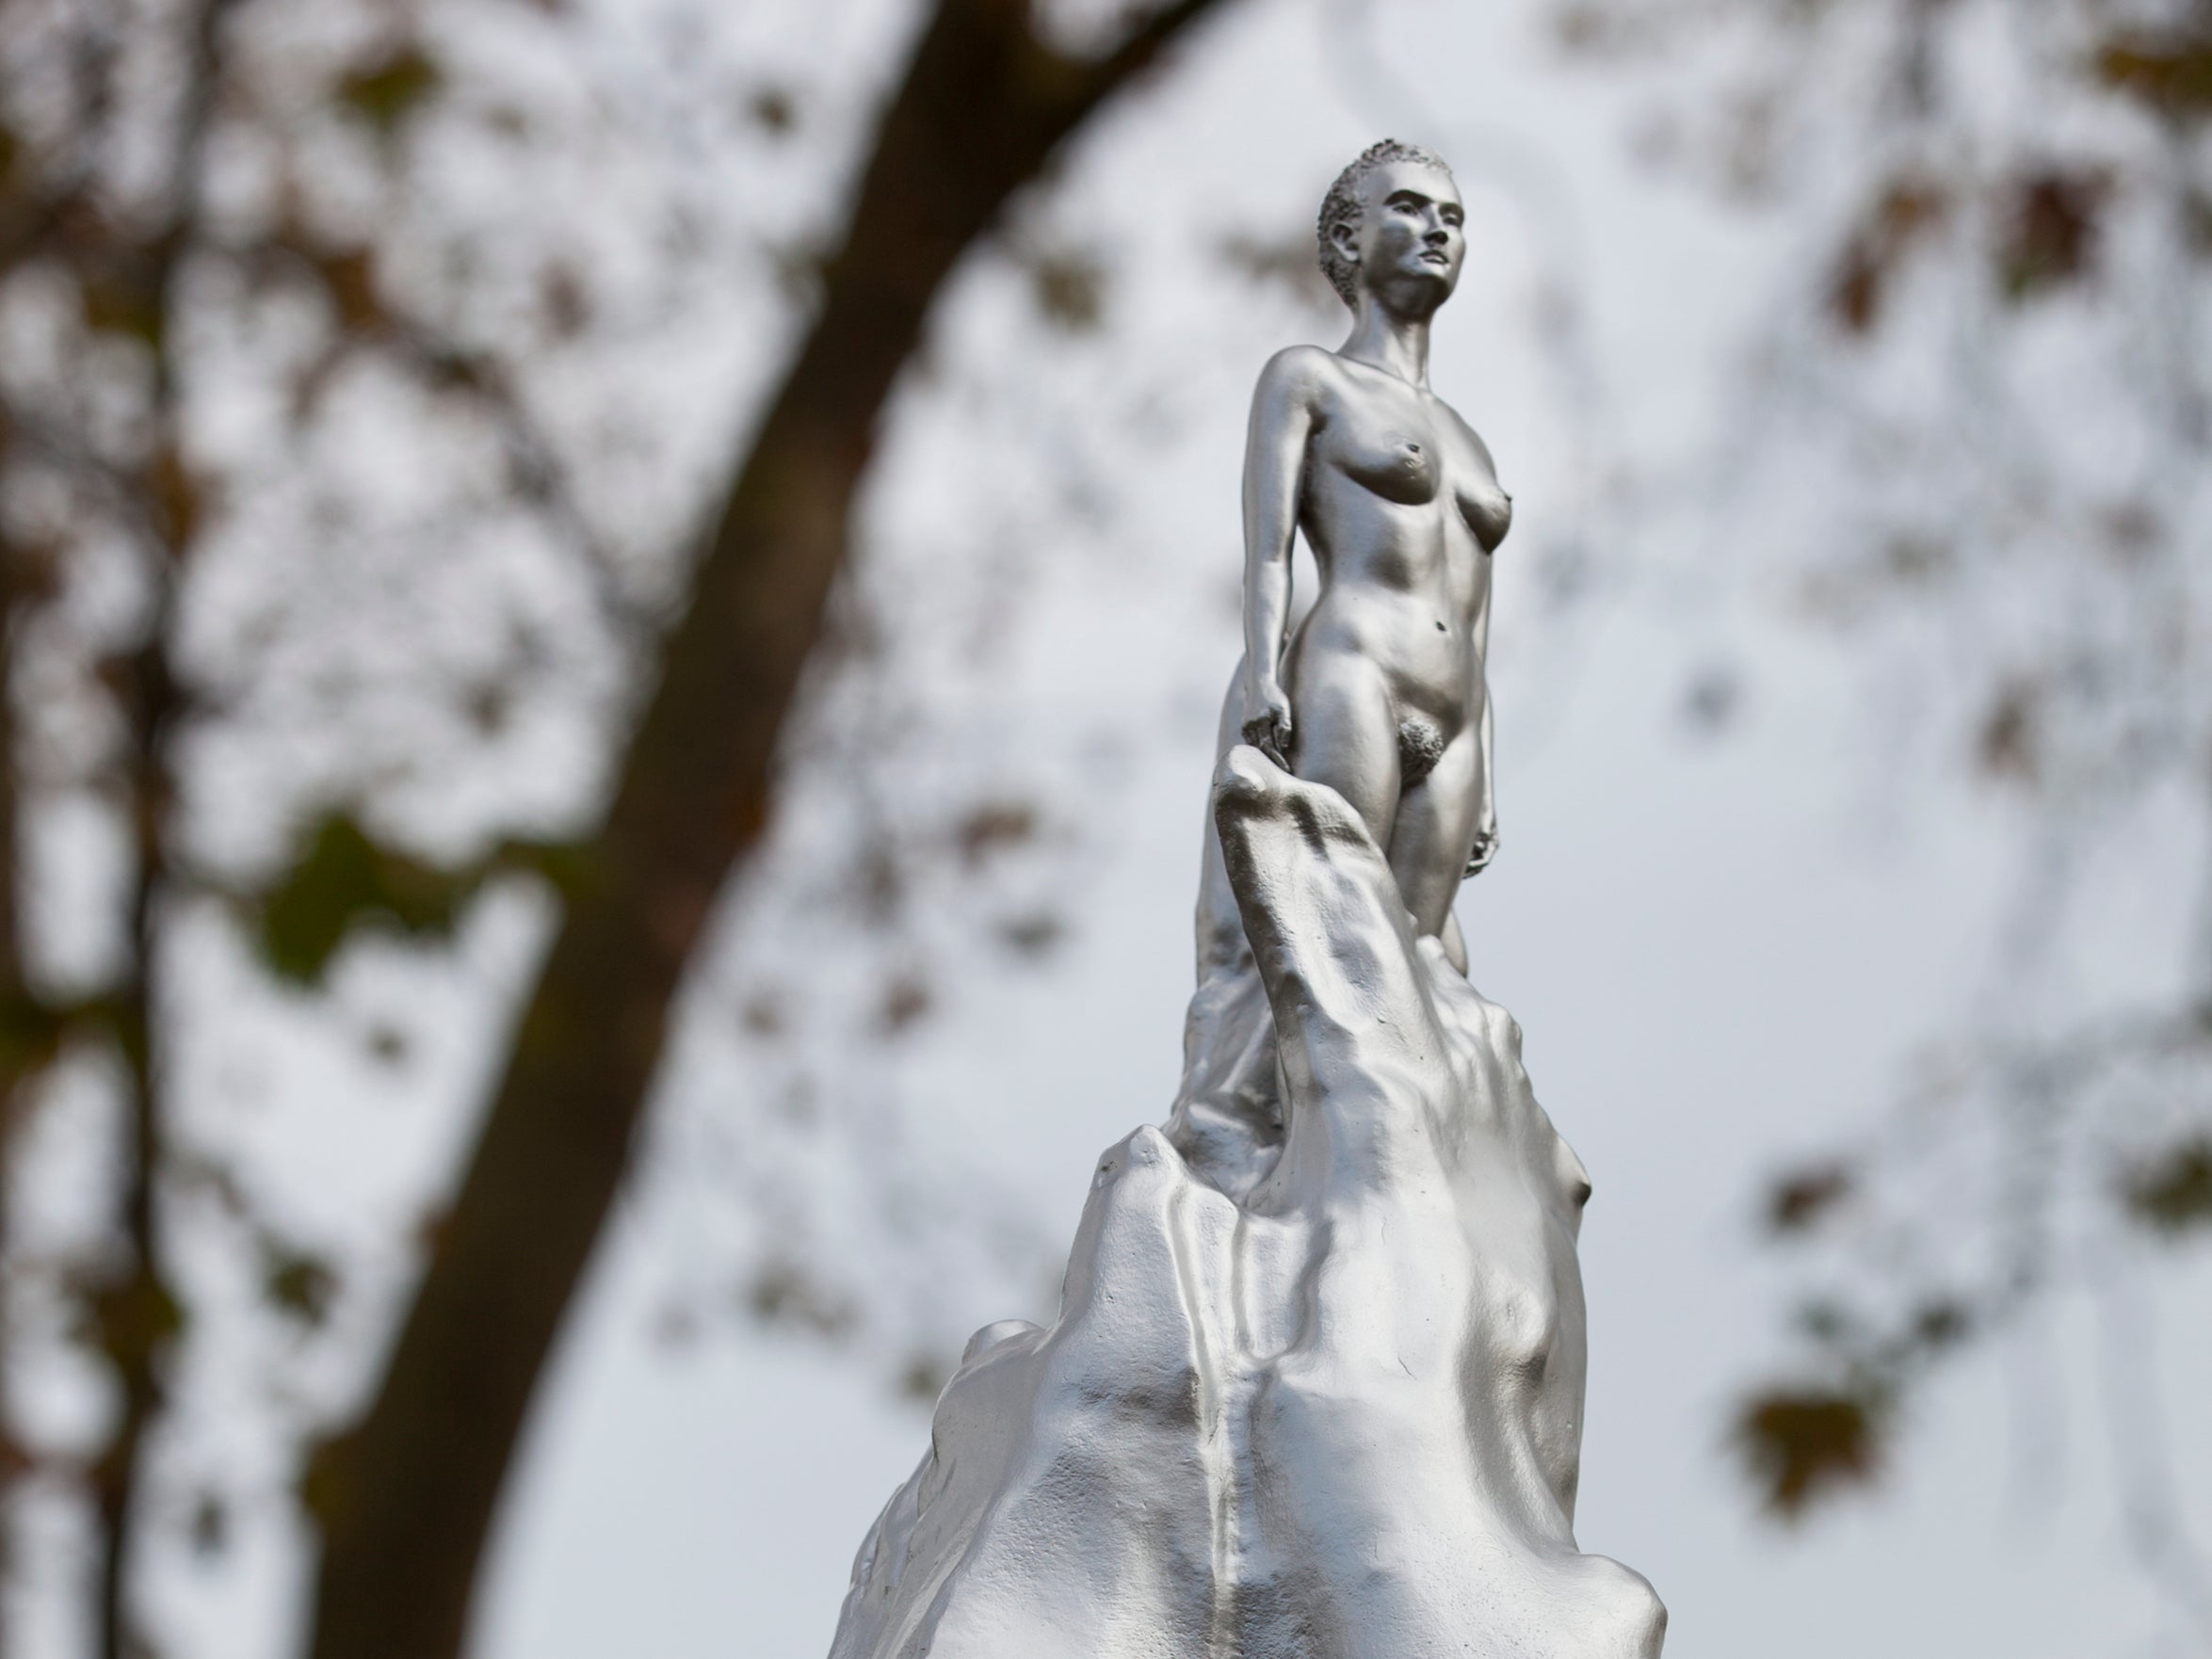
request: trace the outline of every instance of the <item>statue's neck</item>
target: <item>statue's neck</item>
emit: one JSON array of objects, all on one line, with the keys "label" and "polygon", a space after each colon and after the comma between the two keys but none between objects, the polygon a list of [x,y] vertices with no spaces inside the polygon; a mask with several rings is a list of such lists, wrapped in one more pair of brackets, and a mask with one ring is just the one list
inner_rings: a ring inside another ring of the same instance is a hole
[{"label": "statue's neck", "polygon": [[1428,390],[1430,323],[1427,315],[1415,317],[1394,314],[1377,302],[1371,294],[1363,294],[1358,317],[1338,355],[1375,366],[1421,389]]}]

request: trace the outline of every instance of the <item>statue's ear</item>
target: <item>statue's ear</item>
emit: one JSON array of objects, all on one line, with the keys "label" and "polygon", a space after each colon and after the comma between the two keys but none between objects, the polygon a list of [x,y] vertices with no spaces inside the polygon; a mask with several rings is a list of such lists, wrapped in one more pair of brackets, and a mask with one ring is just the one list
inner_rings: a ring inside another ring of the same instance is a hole
[{"label": "statue's ear", "polygon": [[1329,235],[1331,242],[1339,256],[1348,263],[1354,265],[1359,264],[1359,254],[1357,230],[1351,220],[1340,219],[1330,225]]}]

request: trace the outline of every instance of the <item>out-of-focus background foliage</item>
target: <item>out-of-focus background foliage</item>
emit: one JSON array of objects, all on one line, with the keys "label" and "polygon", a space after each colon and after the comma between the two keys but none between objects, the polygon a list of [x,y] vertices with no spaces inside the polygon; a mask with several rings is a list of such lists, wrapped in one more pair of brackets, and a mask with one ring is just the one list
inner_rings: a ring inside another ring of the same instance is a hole
[{"label": "out-of-focus background foliage", "polygon": [[1267,352],[1343,327],[1311,264],[1311,213],[1334,169],[1383,132],[1444,150],[1470,200],[1471,270],[1438,335],[1436,385],[1488,436],[1522,513],[1497,569],[1504,855],[1462,903],[1477,982],[1516,1007],[1552,1111],[1598,1175],[1587,1251],[1595,1350],[1581,1536],[1655,1579],[1685,1653],[2212,1653],[2212,11],[2200,0],[1181,0],[1159,12],[1056,0],[7,0],[0,13],[0,1652],[15,1655],[802,1654],[826,1648],[847,1555],[921,1442],[927,1405],[968,1329],[1048,1307],[1092,1152],[1168,1103],[1213,707],[1236,650],[1235,473],[1245,395]]}]

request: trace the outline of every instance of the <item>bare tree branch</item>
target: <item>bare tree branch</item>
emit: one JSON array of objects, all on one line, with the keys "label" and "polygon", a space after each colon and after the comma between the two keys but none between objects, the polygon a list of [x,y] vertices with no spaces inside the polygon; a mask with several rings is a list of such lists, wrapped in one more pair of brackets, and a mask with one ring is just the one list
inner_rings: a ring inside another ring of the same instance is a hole
[{"label": "bare tree branch", "polygon": [[[144,1516],[145,1447],[163,1403],[166,1364],[181,1317],[164,1261],[158,1214],[168,1078],[159,1053],[158,984],[161,910],[170,878],[167,834],[173,797],[170,740],[185,703],[169,661],[177,571],[195,531],[178,432],[179,387],[171,328],[156,328],[151,454],[143,475],[124,482],[157,534],[144,540],[153,602],[141,642],[128,662],[123,701],[129,730],[128,765],[135,866],[129,899],[130,968],[115,997],[115,1033],[124,1064],[126,1101],[121,1221],[129,1264],[94,1300],[101,1343],[120,1384],[121,1407],[111,1440],[90,1473],[101,1523],[96,1630],[98,1659],[121,1659],[148,1651],[147,1635],[134,1626],[128,1601],[134,1552]],[[186,62],[166,222],[131,264],[138,308],[166,324],[176,304],[177,279],[197,234],[205,138],[221,71],[221,31],[233,0],[202,0],[187,16]]]},{"label": "bare tree branch", "polygon": [[[18,889],[21,837],[12,677],[4,670],[15,659],[10,647],[25,589],[24,550],[0,534],[0,1176],[12,1171],[19,1097],[32,1070],[29,1043],[9,1010],[29,1007]],[[8,1523],[14,1508],[11,1489],[24,1461],[0,1401],[0,1587],[11,1582],[13,1567],[12,1535]],[[9,1243],[8,1181],[0,1178],[0,1260]],[[0,1305],[0,1377],[6,1376],[9,1352],[8,1309]],[[5,1598],[0,1598],[0,1653],[8,1651]],[[0,427],[0,458],[5,458],[7,431]]]}]

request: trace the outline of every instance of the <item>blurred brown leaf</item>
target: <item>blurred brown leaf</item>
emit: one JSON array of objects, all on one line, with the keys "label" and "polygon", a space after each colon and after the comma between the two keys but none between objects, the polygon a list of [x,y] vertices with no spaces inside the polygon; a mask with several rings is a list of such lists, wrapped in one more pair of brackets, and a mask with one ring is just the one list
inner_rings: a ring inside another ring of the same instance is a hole
[{"label": "blurred brown leaf", "polygon": [[1980,770],[1992,779],[2024,782],[2033,781],[2040,767],[2038,719],[2042,695],[2041,685],[2032,679],[2018,679],[2004,685],[1984,718],[1977,741],[1977,760]]},{"label": "blurred brown leaf", "polygon": [[219,1554],[227,1545],[230,1537],[229,1509],[219,1493],[202,1492],[194,1503],[187,1530],[194,1553],[203,1558]]},{"label": "blurred brown leaf", "polygon": [[910,1400],[924,1404],[934,1403],[951,1376],[951,1369],[944,1361],[928,1356],[914,1356],[901,1373],[899,1385],[901,1393]]},{"label": "blurred brown leaf", "polygon": [[1316,308],[1334,306],[1335,295],[1318,267],[1316,247],[1312,234],[1300,226],[1273,238],[1245,232],[1227,236],[1219,245],[1220,256],[1230,266],[1251,282],[1281,284]]},{"label": "blurred brown leaf", "polygon": [[849,1304],[825,1287],[802,1267],[788,1261],[771,1261],[762,1267],[746,1289],[746,1305],[754,1317],[765,1324],[799,1326],[827,1339],[841,1336],[850,1329],[858,1315]]},{"label": "blurred brown leaf", "polygon": [[68,1014],[30,996],[20,993],[0,998],[0,1078],[18,1080],[42,1068],[55,1056],[69,1022]]},{"label": "blurred brown leaf", "polygon": [[389,137],[404,121],[440,88],[444,76],[435,63],[417,46],[409,46],[395,53],[375,67],[354,72],[341,80],[335,91],[339,101]]},{"label": "blurred brown leaf", "polygon": [[299,247],[329,293],[343,329],[353,333],[380,326],[387,319],[376,295],[372,254],[365,248],[338,250],[322,250],[305,243]]},{"label": "blurred brown leaf", "polygon": [[1045,319],[1066,333],[1085,333],[1096,330],[1103,321],[1107,276],[1106,266],[1091,254],[1069,250],[1055,250],[1035,253],[1025,262],[1036,306]]},{"label": "blurred brown leaf", "polygon": [[997,929],[998,937],[1007,947],[1018,955],[1032,958],[1043,957],[1062,941],[1067,927],[1060,917],[1049,911],[1037,911],[1005,920]]},{"label": "blurred brown leaf", "polygon": [[1849,332],[1866,333],[1876,326],[1897,266],[1915,242],[1941,224],[1949,205],[1946,193],[1930,180],[1908,177],[1891,181],[1847,242],[1830,286],[1830,310],[1838,322]]},{"label": "blurred brown leaf", "polygon": [[1770,1232],[1777,1234],[1807,1232],[1852,1192],[1854,1176],[1849,1167],[1839,1163],[1801,1170],[1774,1182],[1768,1193],[1766,1221]]},{"label": "blurred brown leaf", "polygon": [[887,984],[878,1014],[878,1023],[884,1034],[896,1036],[907,1030],[928,1014],[934,1006],[935,999],[928,986],[917,975],[908,974],[896,976]]},{"label": "blurred brown leaf", "polygon": [[2127,1215],[2147,1230],[2172,1239],[2198,1228],[2212,1227],[2212,1136],[2188,1140],[2133,1168],[2121,1183],[2121,1199]]},{"label": "blurred brown leaf", "polygon": [[2158,34],[2136,32],[2114,37],[2095,56],[2095,72],[2105,84],[2135,97],[2170,120],[2196,121],[2212,112],[2212,36],[2200,29]]},{"label": "blurred brown leaf", "polygon": [[757,88],[747,102],[746,111],[748,119],[765,133],[777,137],[787,136],[798,124],[798,108],[796,97],[788,89],[773,84]]},{"label": "blurred brown leaf", "polygon": [[337,1271],[324,1256],[266,1237],[263,1244],[263,1295],[272,1307],[309,1329],[319,1328],[325,1321],[339,1286]]},{"label": "blurred brown leaf", "polygon": [[153,457],[147,484],[153,516],[170,551],[181,554],[191,546],[204,521],[207,491],[186,461],[176,443],[164,443]]},{"label": "blurred brown leaf", "polygon": [[162,345],[165,321],[159,290],[141,272],[124,267],[112,266],[89,270],[80,278],[80,302],[82,318],[90,330],[126,335],[158,350]]},{"label": "blurred brown leaf", "polygon": [[127,1360],[141,1361],[152,1355],[185,1328],[184,1310],[160,1281],[145,1274],[134,1272],[93,1287],[86,1298],[94,1338],[102,1350],[121,1364]]},{"label": "blurred brown leaf", "polygon": [[570,264],[556,263],[544,271],[540,283],[541,305],[547,331],[557,339],[573,339],[582,334],[592,319],[592,306],[581,275]]},{"label": "blurred brown leaf", "polygon": [[1880,1465],[1881,1425],[1878,1403],[1870,1397],[1844,1392],[1784,1388],[1754,1396],[1739,1410],[1733,1438],[1766,1506],[1784,1519],[1800,1518],[1814,1504],[1873,1478]]},{"label": "blurred brown leaf", "polygon": [[2001,200],[1996,258],[2001,286],[2009,298],[2018,301],[2088,276],[2092,268],[2100,212],[2111,190],[2110,180],[2099,171],[2053,168],[2028,172],[2010,182]]},{"label": "blurred brown leaf", "polygon": [[970,811],[955,829],[955,842],[964,862],[971,867],[980,866],[990,857],[1032,840],[1040,829],[1040,815],[1032,803],[1003,800],[981,803]]}]

